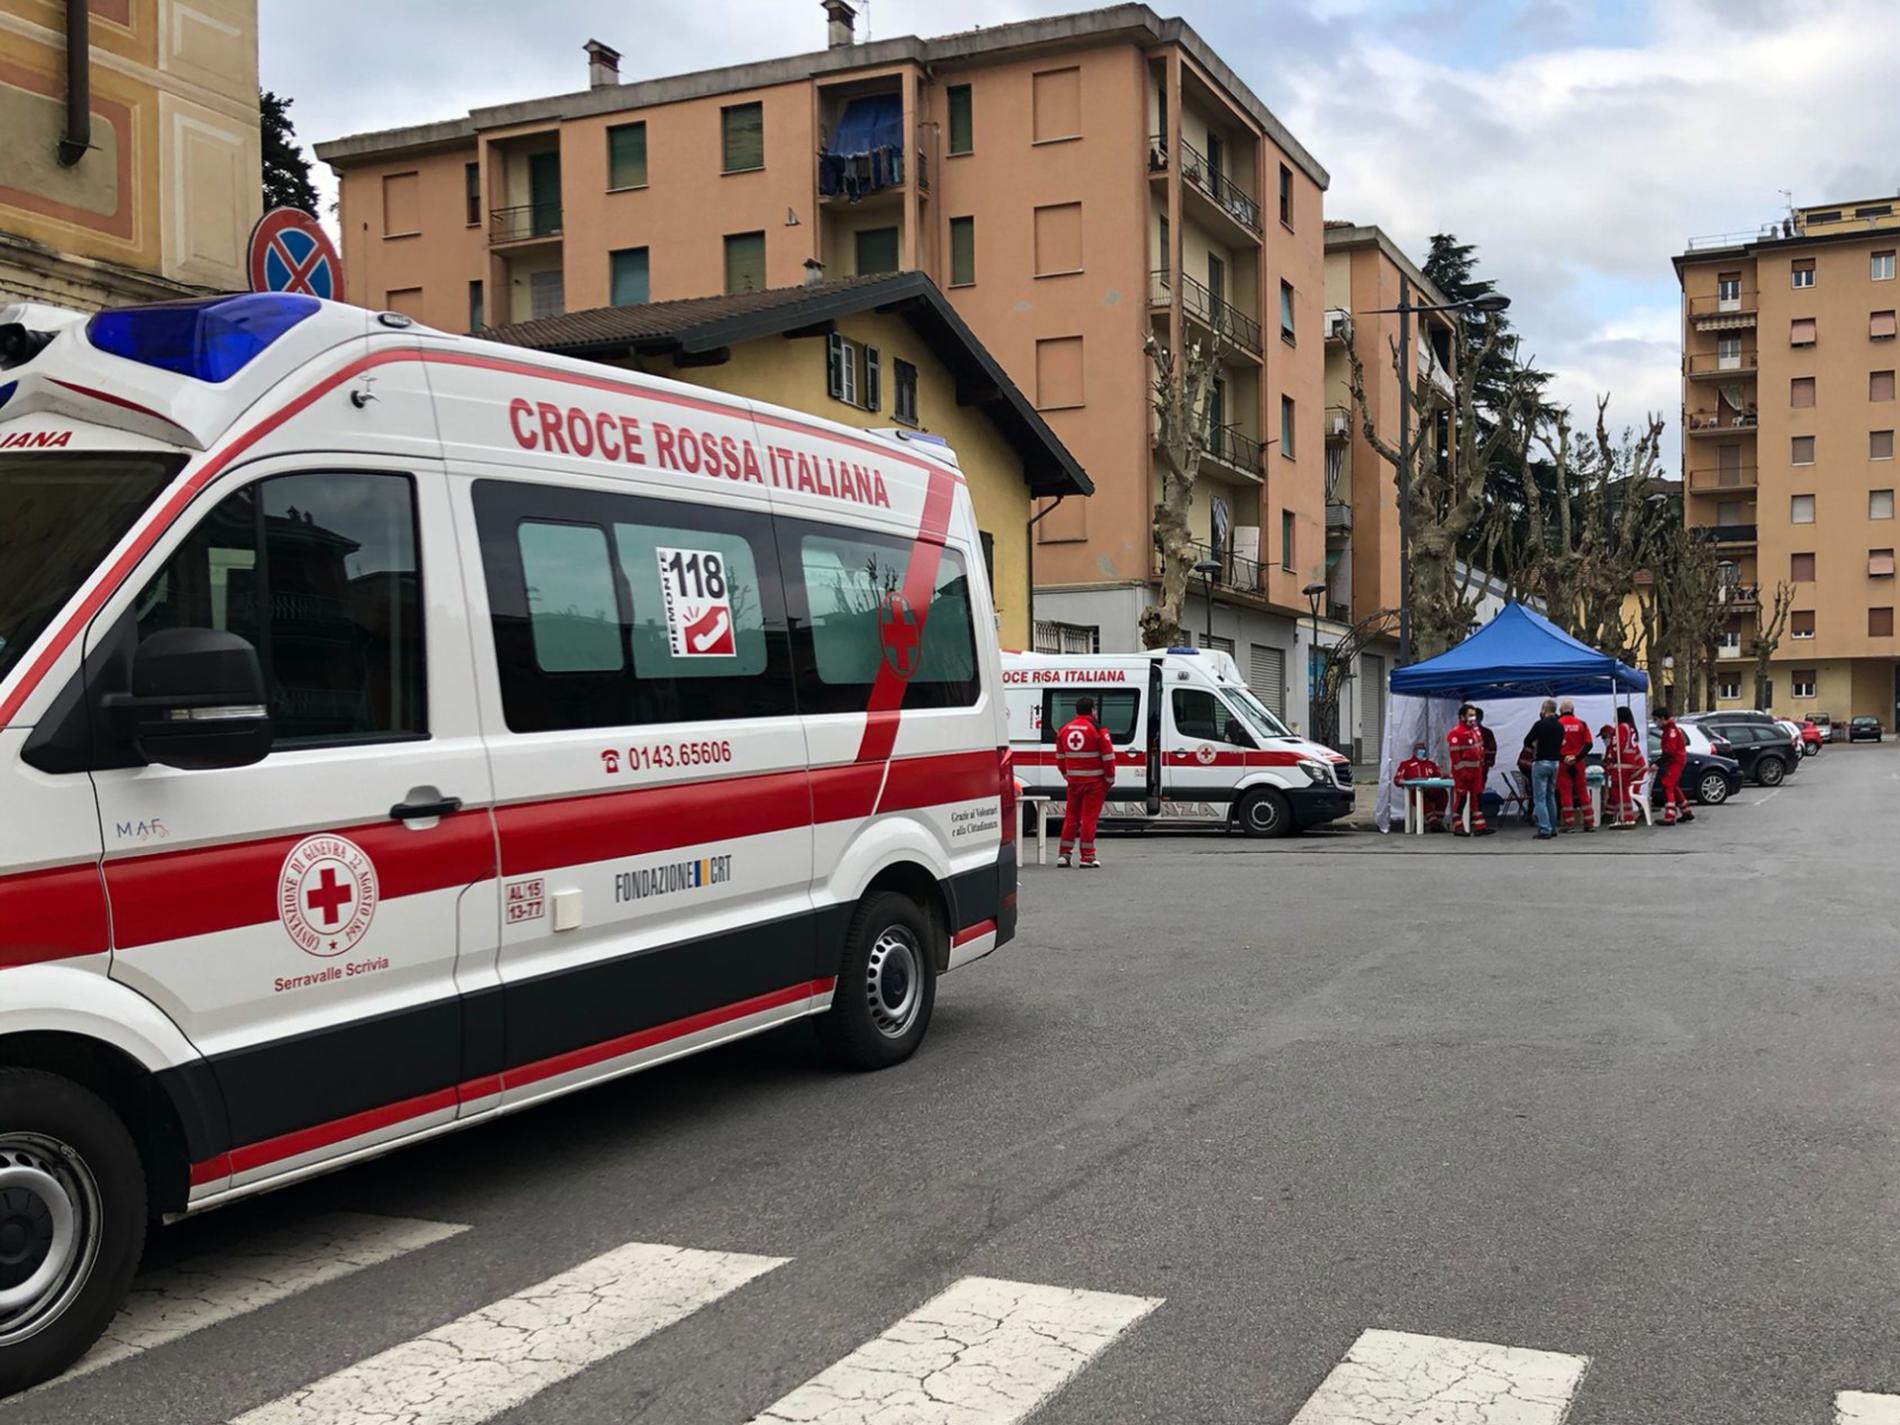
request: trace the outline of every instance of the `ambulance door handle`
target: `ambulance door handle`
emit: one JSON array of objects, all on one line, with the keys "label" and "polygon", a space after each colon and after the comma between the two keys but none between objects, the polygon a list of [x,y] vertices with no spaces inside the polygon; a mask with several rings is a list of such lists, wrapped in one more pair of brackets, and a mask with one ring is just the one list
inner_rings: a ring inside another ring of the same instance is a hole
[{"label": "ambulance door handle", "polygon": [[392,806],[389,813],[391,819],[407,822],[417,820],[438,818],[458,812],[463,804],[462,799],[455,797],[444,797],[431,801],[407,802]]}]

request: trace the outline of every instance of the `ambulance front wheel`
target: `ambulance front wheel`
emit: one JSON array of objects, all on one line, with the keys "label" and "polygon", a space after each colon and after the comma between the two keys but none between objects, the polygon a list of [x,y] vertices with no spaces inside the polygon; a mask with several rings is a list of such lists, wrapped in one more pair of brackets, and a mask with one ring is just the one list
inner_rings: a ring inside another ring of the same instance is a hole
[{"label": "ambulance front wheel", "polygon": [[1282,792],[1269,788],[1256,788],[1244,796],[1237,810],[1237,819],[1245,832],[1250,836],[1266,838],[1281,837],[1291,834],[1296,828],[1290,805]]},{"label": "ambulance front wheel", "polygon": [[818,1017],[817,1029],[829,1057],[845,1067],[866,1070],[890,1067],[910,1057],[924,1037],[935,1004],[937,931],[930,915],[909,898],[893,891],[877,891],[865,897],[854,912],[846,937],[830,1010]]},{"label": "ambulance front wheel", "polygon": [[78,1359],[101,1335],[123,1302],[143,1248],[146,1220],[146,1189],[138,1153],[122,1121],[98,1096],[68,1079],[36,1070],[0,1069],[0,1398],[57,1375]]}]

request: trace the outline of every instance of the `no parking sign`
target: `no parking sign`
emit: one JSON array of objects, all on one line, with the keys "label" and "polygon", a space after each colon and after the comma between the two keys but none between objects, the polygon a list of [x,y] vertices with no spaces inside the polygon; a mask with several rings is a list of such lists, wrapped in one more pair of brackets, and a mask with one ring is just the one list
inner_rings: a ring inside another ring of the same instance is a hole
[{"label": "no parking sign", "polygon": [[327,300],[342,300],[344,289],[340,256],[314,216],[297,208],[277,208],[261,216],[250,237],[248,265],[250,284],[253,291],[297,293]]}]

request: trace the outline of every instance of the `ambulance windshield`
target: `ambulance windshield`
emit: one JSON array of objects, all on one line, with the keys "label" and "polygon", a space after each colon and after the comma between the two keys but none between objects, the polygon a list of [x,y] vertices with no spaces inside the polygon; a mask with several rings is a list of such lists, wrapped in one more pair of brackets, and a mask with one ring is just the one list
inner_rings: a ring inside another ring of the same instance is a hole
[{"label": "ambulance windshield", "polygon": [[1244,685],[1223,685],[1222,692],[1256,734],[1263,738],[1290,738],[1292,734],[1258,698]]},{"label": "ambulance windshield", "polygon": [[9,674],[68,600],[183,465],[183,456],[118,453],[0,453],[0,679]]}]

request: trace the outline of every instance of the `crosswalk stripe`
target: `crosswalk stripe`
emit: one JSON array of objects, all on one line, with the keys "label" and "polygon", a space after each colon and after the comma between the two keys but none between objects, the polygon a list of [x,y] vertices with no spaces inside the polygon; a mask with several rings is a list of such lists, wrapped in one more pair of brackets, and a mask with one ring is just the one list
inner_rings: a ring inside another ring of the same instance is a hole
[{"label": "crosswalk stripe", "polygon": [[1855,1391],[1843,1391],[1836,1394],[1836,1425],[1900,1425],[1900,1395],[1870,1393]]},{"label": "crosswalk stripe", "polygon": [[682,1319],[788,1260],[631,1242],[244,1414],[233,1425],[355,1425],[367,1419],[406,1425],[477,1425]]},{"label": "crosswalk stripe", "polygon": [[961,1280],[755,1417],[754,1425],[855,1425],[898,1420],[907,1425],[1010,1425],[1025,1418],[1119,1336],[1161,1304],[1161,1300],[973,1277]]},{"label": "crosswalk stripe", "polygon": [[1344,1360],[1335,1367],[1294,1418],[1292,1425],[1446,1425],[1454,1422],[1481,1422],[1485,1425],[1560,1425],[1589,1364],[1587,1357],[1391,1331],[1363,1331]]},{"label": "crosswalk stripe", "polygon": [[221,1250],[216,1256],[189,1260],[146,1273],[135,1280],[124,1307],[92,1350],[57,1380],[66,1381],[149,1351],[216,1324],[280,1302],[299,1293],[440,1242],[467,1230],[465,1225],[339,1212],[322,1215]]}]

